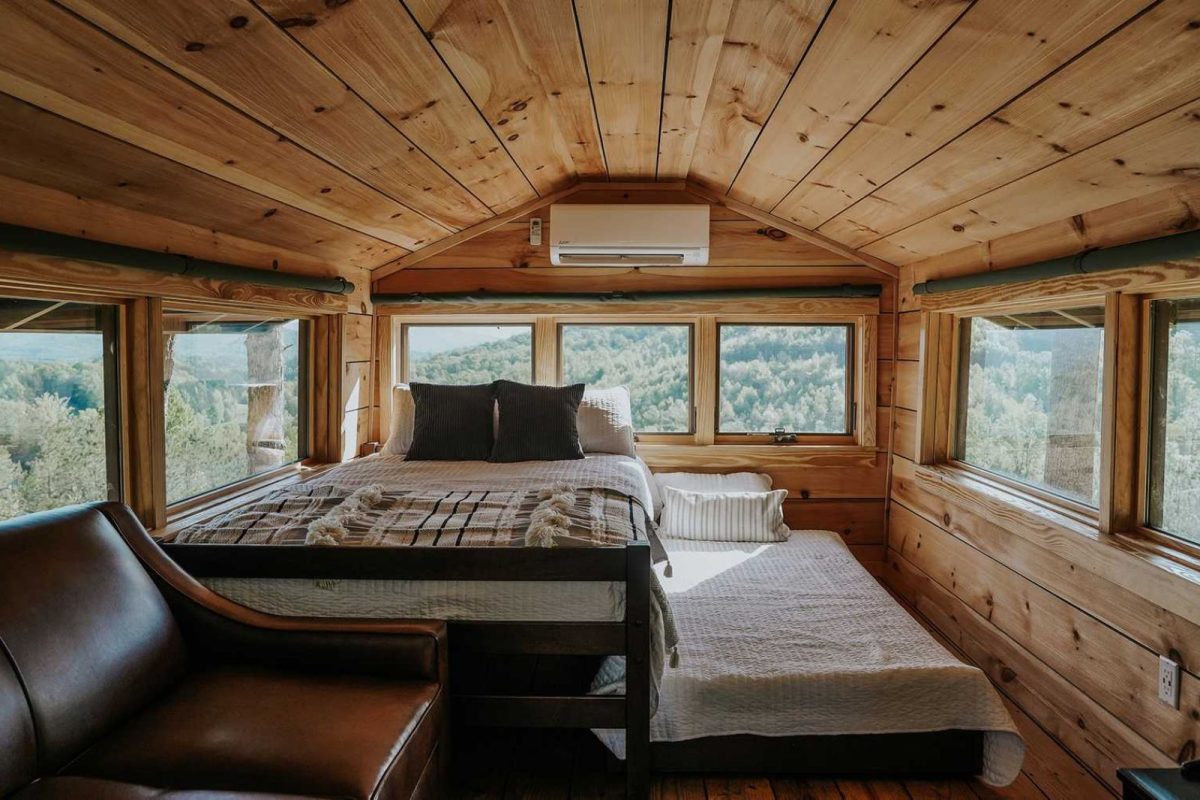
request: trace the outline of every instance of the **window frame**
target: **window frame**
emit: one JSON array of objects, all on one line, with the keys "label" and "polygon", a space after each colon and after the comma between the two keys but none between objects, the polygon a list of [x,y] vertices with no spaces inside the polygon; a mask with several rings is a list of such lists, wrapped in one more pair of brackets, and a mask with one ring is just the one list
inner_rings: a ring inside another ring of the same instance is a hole
[{"label": "window frame", "polygon": [[[982,309],[955,315],[952,321],[952,369],[949,382],[950,393],[946,464],[1047,507],[1065,512],[1078,519],[1096,523],[1104,500],[1105,438],[1110,372],[1108,321],[1109,317],[1108,298],[1096,298],[1094,302],[1067,300],[1056,303],[1032,303],[998,310]],[[1105,312],[1104,336],[1102,356],[1101,413],[1100,497],[1097,507],[1054,491],[1050,488],[996,472],[966,461],[961,455],[964,447],[966,416],[964,408],[969,386],[964,378],[970,353],[967,345],[971,320],[982,317],[1020,314],[1039,311],[1068,311],[1084,307],[1102,307]]]},{"label": "window frame", "polygon": [[[122,301],[105,297],[94,299],[62,293],[16,290],[5,287],[0,290],[0,296],[9,299],[28,300],[52,304],[90,306],[97,310],[97,328],[94,332],[101,335],[102,365],[102,383],[104,396],[105,466],[106,500],[126,501],[130,484],[130,463],[126,419],[125,385],[126,363],[125,343],[126,339],[125,307]],[[52,312],[53,308],[36,316]]]},{"label": "window frame", "polygon": [[174,310],[201,311],[300,321],[298,340],[297,417],[297,459],[293,461],[172,502],[166,500],[166,478],[165,383],[162,379],[166,327],[162,300],[155,299],[153,315],[157,321],[150,341],[151,359],[157,359],[156,373],[160,380],[163,415],[152,421],[154,456],[160,466],[161,486],[155,485],[155,506],[162,511],[155,528],[201,509],[215,506],[231,498],[284,481],[292,480],[323,463],[316,455],[317,416],[319,403],[316,391],[317,349],[320,345],[315,316],[295,310],[272,309],[238,305],[216,305],[171,299],[165,301]]},{"label": "window frame", "polygon": [[838,327],[846,329],[846,381],[845,414],[847,430],[841,433],[802,431],[786,431],[785,433],[795,435],[797,444],[853,444],[859,426],[857,385],[860,381],[856,364],[858,360],[858,342],[857,327],[854,322],[772,321],[731,321],[727,318],[719,318],[716,325],[715,387],[714,432],[717,443],[750,443],[773,444],[775,440],[773,432],[750,432],[722,431],[720,424],[721,384],[721,332],[724,327]]},{"label": "window frame", "polygon": [[[415,311],[410,307],[378,308],[382,319],[381,372],[380,433],[381,442],[391,434],[391,387],[403,380],[404,326],[410,324],[533,324],[535,383],[545,385],[560,384],[559,324],[687,324],[692,326],[690,373],[693,421],[692,433],[639,434],[636,441],[648,456],[653,453],[656,461],[670,460],[676,451],[682,459],[686,448],[716,446],[725,458],[745,458],[757,465],[764,457],[787,463],[860,464],[875,460],[878,446],[886,449],[888,437],[877,416],[878,332],[881,312],[877,298],[825,298],[815,301],[821,312],[791,310],[808,301],[765,301],[763,313],[722,313],[720,304],[700,300],[653,304],[639,301],[627,310],[600,303],[578,309],[533,302],[512,308],[495,304],[478,309],[466,306]],[[717,435],[716,364],[718,325],[723,324],[841,324],[854,326],[853,365],[854,432],[846,435],[807,434],[790,443],[775,443],[770,436]]]},{"label": "window frame", "polygon": [[459,322],[442,320],[432,321],[404,317],[397,322],[397,349],[395,373],[399,382],[406,383],[410,382],[408,348],[410,327],[528,327],[530,334],[530,372],[533,383],[538,384],[538,345],[535,321],[531,319],[526,321],[506,320],[476,320]]},{"label": "window frame", "polygon": [[697,381],[697,322],[694,318],[682,319],[645,319],[620,321],[605,319],[556,317],[554,321],[555,337],[555,385],[562,385],[564,372],[562,338],[564,328],[570,326],[607,327],[686,327],[688,332],[688,363],[687,370],[688,392],[688,430],[668,432],[662,431],[645,432],[634,430],[637,442],[670,444],[685,441],[695,441],[698,420]]},{"label": "window frame", "polygon": [[1132,307],[1128,313],[1137,326],[1139,362],[1133,365],[1137,368],[1136,418],[1138,426],[1134,436],[1144,431],[1144,436],[1135,439],[1131,447],[1136,456],[1135,489],[1134,532],[1173,559],[1183,558],[1189,568],[1200,568],[1200,544],[1153,525],[1151,503],[1155,441],[1154,419],[1155,405],[1153,391],[1157,378],[1155,373],[1157,350],[1154,304],[1159,301],[1200,299],[1200,284],[1171,290],[1145,292],[1129,300]]},{"label": "window frame", "polygon": [[[1158,272],[1152,267],[1143,270],[1151,279],[1143,283],[1134,278],[1126,284],[1099,286],[1085,275],[1045,292],[1037,283],[1020,284],[997,300],[981,300],[982,292],[950,293],[925,299],[921,309],[921,399],[918,420],[916,463],[951,476],[957,475],[994,488],[1020,506],[1029,505],[1084,525],[1098,536],[1117,535],[1149,557],[1200,572],[1200,546],[1149,525],[1150,422],[1152,399],[1152,303],[1158,300],[1200,297],[1200,282],[1190,275],[1183,279],[1156,278]],[[960,415],[958,391],[963,320],[983,315],[1103,305],[1105,311],[1105,329],[1100,470],[1101,489],[1098,509],[977,468],[954,458],[953,444]]]}]

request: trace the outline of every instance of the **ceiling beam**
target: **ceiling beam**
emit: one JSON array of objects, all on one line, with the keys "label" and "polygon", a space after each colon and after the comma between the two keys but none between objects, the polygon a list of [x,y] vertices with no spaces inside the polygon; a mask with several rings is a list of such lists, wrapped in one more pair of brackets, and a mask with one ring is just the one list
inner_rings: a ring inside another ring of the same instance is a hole
[{"label": "ceiling beam", "polygon": [[824,235],[752,206],[721,193],[689,181],[686,185],[686,191],[715,204],[722,205],[734,211],[808,242],[822,247],[838,255],[852,259],[892,278],[899,279],[899,269],[896,265],[847,246]]}]

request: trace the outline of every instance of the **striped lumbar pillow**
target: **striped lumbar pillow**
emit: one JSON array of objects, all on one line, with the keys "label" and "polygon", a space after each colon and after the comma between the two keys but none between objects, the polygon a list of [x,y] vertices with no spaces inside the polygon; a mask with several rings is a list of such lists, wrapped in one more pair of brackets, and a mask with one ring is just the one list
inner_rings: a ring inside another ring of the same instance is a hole
[{"label": "striped lumbar pillow", "polygon": [[684,539],[735,542],[775,542],[787,540],[786,530],[781,533],[782,503],[788,491],[706,493],[689,491],[667,486],[663,488],[664,505],[658,531],[661,537]]}]

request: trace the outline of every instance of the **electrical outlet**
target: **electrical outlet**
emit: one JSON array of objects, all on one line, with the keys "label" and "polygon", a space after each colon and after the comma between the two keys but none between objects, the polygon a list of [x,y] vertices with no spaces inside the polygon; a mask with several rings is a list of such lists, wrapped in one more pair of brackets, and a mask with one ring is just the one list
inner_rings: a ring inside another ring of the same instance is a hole
[{"label": "electrical outlet", "polygon": [[529,240],[531,246],[540,246],[542,242],[542,220],[539,218],[531,218],[529,222]]},{"label": "electrical outlet", "polygon": [[1166,656],[1160,656],[1159,663],[1158,696],[1160,701],[1173,708],[1179,708],[1180,676],[1180,665]]}]

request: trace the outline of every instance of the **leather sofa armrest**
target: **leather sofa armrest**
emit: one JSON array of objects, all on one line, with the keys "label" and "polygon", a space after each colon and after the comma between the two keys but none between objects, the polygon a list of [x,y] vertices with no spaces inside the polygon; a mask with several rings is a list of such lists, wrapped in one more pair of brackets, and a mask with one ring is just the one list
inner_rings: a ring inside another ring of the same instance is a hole
[{"label": "leather sofa armrest", "polygon": [[286,617],[255,611],[216,594],[185,572],[160,549],[128,507],[115,501],[98,505],[147,569],[166,598],[178,622],[193,658],[220,663],[246,663],[284,669],[447,682],[447,649],[446,622],[433,620],[384,620]]}]

